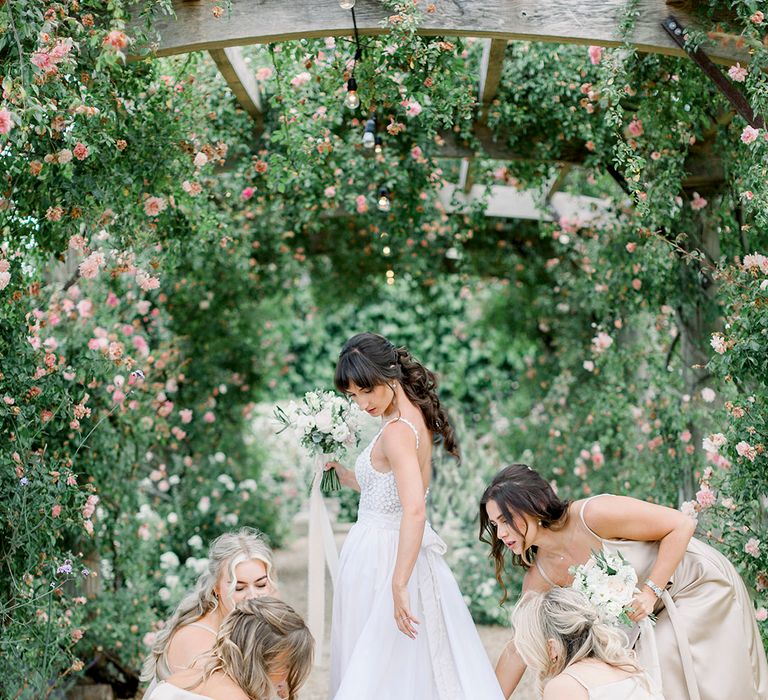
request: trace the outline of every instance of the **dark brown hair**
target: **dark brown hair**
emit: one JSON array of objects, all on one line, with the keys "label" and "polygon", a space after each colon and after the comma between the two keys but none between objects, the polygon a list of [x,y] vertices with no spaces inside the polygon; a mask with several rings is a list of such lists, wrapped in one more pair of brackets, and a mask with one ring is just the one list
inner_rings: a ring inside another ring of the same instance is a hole
[{"label": "dark brown hair", "polygon": [[523,464],[513,464],[502,469],[497,473],[483,494],[480,503],[480,540],[490,545],[491,549],[489,556],[495,562],[495,576],[503,590],[502,604],[507,598],[507,589],[503,580],[505,545],[497,536],[495,527],[491,523],[486,508],[488,501],[494,501],[507,522],[520,535],[524,549],[521,555],[511,553],[512,564],[526,569],[530,568],[535,560],[536,546],[525,547],[526,533],[519,531],[514,524],[513,514],[527,514],[540,522],[541,526],[555,530],[562,529],[567,521],[570,502],[561,500],[547,481],[533,469]]},{"label": "dark brown hair", "polygon": [[393,379],[399,382],[410,401],[420,409],[427,427],[433,434],[442,438],[443,446],[448,453],[459,459],[459,450],[453,427],[437,393],[437,379],[435,374],[414,359],[405,347],[395,347],[389,340],[378,334],[368,332],[355,335],[346,342],[340,353],[335,373],[335,386],[341,393],[346,393],[351,382],[363,389],[371,389],[379,385],[389,385]]}]

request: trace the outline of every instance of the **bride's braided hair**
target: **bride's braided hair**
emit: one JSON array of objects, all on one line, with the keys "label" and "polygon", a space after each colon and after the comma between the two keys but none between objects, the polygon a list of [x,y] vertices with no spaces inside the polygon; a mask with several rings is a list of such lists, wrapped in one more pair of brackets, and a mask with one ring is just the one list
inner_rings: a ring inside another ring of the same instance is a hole
[{"label": "bride's braided hair", "polygon": [[444,449],[459,460],[460,455],[455,433],[448,415],[441,403],[437,391],[437,378],[435,374],[415,359],[405,347],[396,347],[383,336],[371,332],[358,334],[349,339],[341,350],[335,373],[335,385],[340,392],[346,393],[351,382],[366,390],[382,384],[389,385],[393,379],[399,382],[409,400],[420,409],[427,427],[434,435],[441,437]]}]

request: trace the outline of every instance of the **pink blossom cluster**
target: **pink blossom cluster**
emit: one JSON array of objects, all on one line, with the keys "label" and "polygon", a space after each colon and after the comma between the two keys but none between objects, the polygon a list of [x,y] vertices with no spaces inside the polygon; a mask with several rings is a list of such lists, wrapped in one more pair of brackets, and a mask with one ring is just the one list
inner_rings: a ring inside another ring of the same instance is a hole
[{"label": "pink blossom cluster", "polygon": [[0,291],[6,288],[10,282],[11,276],[9,271],[10,269],[10,264],[6,258],[0,258]]},{"label": "pink blossom cluster", "polygon": [[601,354],[613,345],[613,338],[608,334],[601,330],[592,340],[592,351],[597,354]]},{"label": "pink blossom cluster", "polygon": [[751,556],[757,558],[760,554],[760,546],[761,544],[759,540],[755,538],[751,538],[744,544],[744,551]]},{"label": "pink blossom cluster", "polygon": [[724,337],[722,333],[717,332],[712,334],[710,341],[711,345],[717,354],[724,354],[727,349],[727,344]]},{"label": "pink blossom cluster", "polygon": [[[68,56],[74,45],[73,39],[69,38],[59,38],[52,47],[39,50],[32,55],[31,62],[47,76],[55,74],[58,70],[59,64]],[[50,39],[47,35],[43,35],[43,41],[49,41]]]},{"label": "pink blossom cluster", "polygon": [[410,118],[416,117],[421,113],[423,109],[421,104],[413,98],[409,98],[409,99],[402,101],[401,104],[405,109],[406,115]]},{"label": "pink blossom cluster", "polygon": [[13,121],[13,115],[5,106],[0,109],[0,134],[4,135],[9,133],[14,126]]},{"label": "pink blossom cluster", "polygon": [[99,251],[95,251],[88,256],[79,266],[79,271],[82,277],[88,279],[95,279],[97,276],[101,267],[105,264],[105,259],[103,254]]},{"label": "pink blossom cluster", "polygon": [[760,272],[764,274],[768,275],[768,257],[755,252],[744,256],[743,265],[744,270]]},{"label": "pink blossom cluster", "polygon": [[736,444],[735,448],[739,456],[743,457],[751,462],[754,462],[757,456],[757,452],[756,448],[745,441],[741,441]]}]

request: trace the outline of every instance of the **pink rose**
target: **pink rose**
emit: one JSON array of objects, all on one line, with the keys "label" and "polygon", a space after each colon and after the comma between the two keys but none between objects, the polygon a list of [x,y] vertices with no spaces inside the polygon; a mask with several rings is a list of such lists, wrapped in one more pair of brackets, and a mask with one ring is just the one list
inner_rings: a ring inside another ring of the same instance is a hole
[{"label": "pink rose", "polygon": [[628,253],[634,253],[637,247],[637,243],[633,242],[628,242],[625,247]]},{"label": "pink rose", "polygon": [[256,190],[252,187],[247,187],[242,190],[240,197],[242,201],[246,201],[251,198],[254,194]]},{"label": "pink rose", "polygon": [[757,621],[762,622],[768,620],[768,610],[763,607],[759,607],[755,612],[755,617]]},{"label": "pink rose", "polygon": [[356,208],[358,213],[362,214],[368,212],[368,206],[365,195],[358,195],[356,199]]},{"label": "pink rose", "polygon": [[336,194],[336,188],[333,186],[329,186],[325,188],[324,192],[324,196],[329,199],[332,199]]},{"label": "pink rose", "polygon": [[12,114],[7,108],[3,107],[0,111],[0,134],[8,134],[13,127],[13,123]]},{"label": "pink rose", "polygon": [[421,113],[423,108],[417,100],[410,99],[401,103],[405,107],[406,115],[411,118],[417,116]]},{"label": "pink rose", "polygon": [[736,450],[739,455],[747,459],[751,462],[754,462],[757,455],[756,449],[745,441],[740,441],[736,446]]},{"label": "pink rose", "polygon": [[167,206],[165,199],[161,197],[151,196],[146,199],[144,205],[144,210],[147,216],[158,216]]},{"label": "pink rose", "polygon": [[124,32],[117,30],[111,30],[105,37],[103,41],[103,45],[117,51],[121,51],[127,47],[128,43],[128,37]]},{"label": "pink rose", "polygon": [[61,505],[57,504],[52,507],[51,513],[52,517],[52,518],[56,518],[60,517],[60,516],[62,509]]},{"label": "pink rose", "polygon": [[270,78],[273,72],[271,67],[262,67],[257,70],[255,74],[256,79],[260,81],[264,81]]},{"label": "pink rose", "polygon": [[189,409],[183,409],[179,411],[179,416],[183,424],[187,424],[191,422],[193,417],[193,411]]},{"label": "pink rose", "polygon": [[596,65],[600,63],[604,49],[604,47],[592,45],[588,49],[588,53],[590,60],[593,65]]},{"label": "pink rose", "polygon": [[89,153],[89,149],[84,143],[78,142],[75,146],[73,150],[73,154],[77,159],[81,161],[88,157]]},{"label": "pink rose", "polygon": [[750,16],[750,20],[755,24],[761,24],[764,20],[764,14],[762,11],[758,10]]},{"label": "pink rose", "polygon": [[744,82],[748,72],[745,67],[741,67],[738,62],[735,66],[731,66],[728,71],[729,77],[736,82]]},{"label": "pink rose", "polygon": [[702,487],[702,489],[698,491],[696,495],[696,499],[699,504],[703,508],[712,507],[716,502],[716,497],[713,491],[712,491],[707,487]]},{"label": "pink rose", "polygon": [[705,198],[701,197],[698,192],[694,192],[690,207],[695,210],[700,210],[707,206],[708,202]]},{"label": "pink rose", "polygon": [[210,411],[207,411],[203,416],[203,421],[206,423],[210,424],[215,422],[216,418],[214,413]]},{"label": "pink rose", "polygon": [[290,80],[292,87],[300,87],[309,83],[311,79],[310,73],[303,71]]},{"label": "pink rose", "polygon": [[81,276],[87,279],[93,279],[97,277],[100,268],[105,262],[104,255],[100,252],[96,251],[90,255],[80,264],[79,269]]},{"label": "pink rose", "polygon": [[727,349],[727,345],[724,337],[721,333],[717,332],[713,333],[711,338],[710,343],[714,350],[719,354],[724,354]]},{"label": "pink rose", "polygon": [[56,157],[59,164],[67,164],[72,160],[73,154],[71,150],[65,148],[59,151]]},{"label": "pink rose", "polygon": [[639,137],[643,135],[644,131],[642,121],[636,118],[630,122],[628,127],[628,131],[631,136],[635,137]]},{"label": "pink rose", "polygon": [[740,138],[743,143],[748,144],[753,143],[759,136],[760,130],[748,125],[743,130]]},{"label": "pink rose", "polygon": [[642,286],[642,282],[640,279],[636,278],[632,280],[631,284],[632,288],[636,291],[640,290]]},{"label": "pink rose", "polygon": [[760,547],[760,541],[755,538],[750,538],[744,546],[744,551],[748,554],[754,557],[758,557],[760,553],[759,551]]},{"label": "pink rose", "polygon": [[686,429],[679,434],[679,439],[684,443],[689,443],[692,438],[692,435],[690,431]]}]

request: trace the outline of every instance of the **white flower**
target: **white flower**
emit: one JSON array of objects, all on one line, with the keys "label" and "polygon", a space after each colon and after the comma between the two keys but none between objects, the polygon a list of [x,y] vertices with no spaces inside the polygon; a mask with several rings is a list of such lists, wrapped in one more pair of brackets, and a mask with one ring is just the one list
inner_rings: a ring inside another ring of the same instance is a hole
[{"label": "white flower", "polygon": [[177,587],[180,581],[180,577],[174,574],[170,574],[165,577],[165,582],[166,586],[170,589]]},{"label": "white flower", "polygon": [[258,486],[257,482],[253,479],[246,479],[241,482],[237,488],[248,491],[253,492],[257,490]]},{"label": "white flower", "polygon": [[170,599],[171,595],[171,594],[167,587],[163,587],[159,589],[158,594],[159,598],[164,602],[166,602]]},{"label": "white flower", "polygon": [[198,549],[202,548],[203,544],[202,539],[199,535],[195,534],[187,540],[187,544],[194,549]]},{"label": "white flower", "polygon": [[194,571],[198,575],[204,572],[207,568],[209,564],[209,560],[206,558],[201,558],[189,557],[185,562],[185,566],[190,569]]},{"label": "white flower", "polygon": [[170,512],[167,516],[167,520],[169,524],[176,524],[178,521],[178,515],[174,512]]},{"label": "white flower", "polygon": [[235,484],[233,479],[227,474],[222,473],[217,477],[217,481],[223,485],[228,491],[233,491],[235,488]]},{"label": "white flower", "polygon": [[333,425],[333,417],[330,408],[325,408],[318,413],[315,417],[315,424],[320,431],[327,433],[331,432]]},{"label": "white flower", "polygon": [[166,569],[175,568],[179,566],[179,559],[177,555],[172,551],[165,551],[160,556],[160,565],[162,569]]},{"label": "white flower", "polygon": [[709,403],[713,402],[716,397],[715,391],[708,387],[706,387],[701,390],[701,396],[703,401]]},{"label": "white flower", "polygon": [[206,496],[203,496],[198,503],[198,509],[200,513],[204,514],[208,512],[210,508],[210,498]]}]

